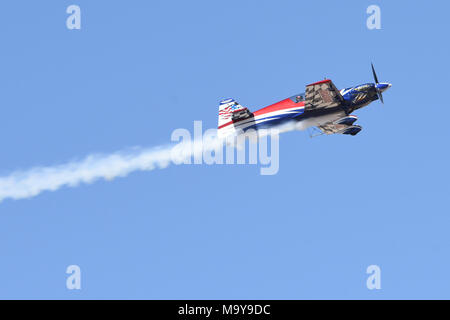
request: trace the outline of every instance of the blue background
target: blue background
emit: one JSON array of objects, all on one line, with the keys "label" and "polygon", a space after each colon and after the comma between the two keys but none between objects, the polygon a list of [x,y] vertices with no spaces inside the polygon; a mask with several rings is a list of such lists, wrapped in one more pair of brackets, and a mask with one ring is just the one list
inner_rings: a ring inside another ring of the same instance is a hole
[{"label": "blue background", "polygon": [[[149,172],[136,172],[124,178],[50,192],[23,201],[6,200],[0,204],[0,298],[95,298],[204,299],[227,298],[284,299],[337,298],[341,299],[450,298],[448,124],[450,114],[448,93],[449,51],[448,2],[370,1],[191,1],[14,1],[2,2],[0,13],[1,56],[0,61],[0,176],[4,176],[17,169],[64,163],[96,152],[109,153],[135,145],[150,147],[168,143],[174,128],[193,129],[193,120],[203,120],[204,129],[216,127],[218,100],[232,96],[252,111],[304,90],[306,84],[330,77],[339,89],[372,81],[370,62],[374,62],[380,81],[392,82],[392,88],[384,94],[385,105],[376,102],[356,113],[364,130],[355,137],[339,135],[310,139],[307,132],[290,132],[280,136],[280,171],[275,176],[261,176],[257,165],[175,166]],[[66,267],[74,263],[82,267],[82,290],[66,290]],[[66,8],[73,3],[81,6],[82,30],[66,29]],[[381,290],[366,289],[366,268],[373,264],[381,266]],[[382,30],[368,30],[366,8],[372,4],[380,5]]]}]

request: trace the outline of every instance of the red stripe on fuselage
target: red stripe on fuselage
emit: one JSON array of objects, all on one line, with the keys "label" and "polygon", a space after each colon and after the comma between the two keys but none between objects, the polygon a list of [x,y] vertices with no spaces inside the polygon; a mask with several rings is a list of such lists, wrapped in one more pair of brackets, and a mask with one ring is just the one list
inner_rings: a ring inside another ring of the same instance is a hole
[{"label": "red stripe on fuselage", "polygon": [[304,102],[302,102],[296,103],[289,98],[288,98],[258,110],[253,113],[256,116],[271,112],[278,111],[291,108],[300,107],[304,106]]}]

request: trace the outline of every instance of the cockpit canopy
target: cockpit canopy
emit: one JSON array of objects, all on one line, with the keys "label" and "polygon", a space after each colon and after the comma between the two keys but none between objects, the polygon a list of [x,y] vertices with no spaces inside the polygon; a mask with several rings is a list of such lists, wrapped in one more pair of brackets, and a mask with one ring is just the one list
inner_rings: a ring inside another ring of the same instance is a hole
[{"label": "cockpit canopy", "polygon": [[305,101],[305,93],[301,93],[296,95],[290,97],[290,98],[293,102],[297,103]]}]

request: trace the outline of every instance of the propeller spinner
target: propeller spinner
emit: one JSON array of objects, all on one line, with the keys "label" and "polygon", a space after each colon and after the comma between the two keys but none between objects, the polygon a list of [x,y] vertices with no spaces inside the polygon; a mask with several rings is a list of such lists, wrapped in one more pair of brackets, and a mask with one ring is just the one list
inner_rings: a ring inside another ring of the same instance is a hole
[{"label": "propeller spinner", "polygon": [[384,104],[383,95],[382,97],[382,92],[386,90],[391,87],[391,84],[389,83],[379,83],[378,78],[375,71],[373,64],[373,63],[371,64],[373,76],[375,81],[375,86],[377,93],[378,96],[381,102]]}]

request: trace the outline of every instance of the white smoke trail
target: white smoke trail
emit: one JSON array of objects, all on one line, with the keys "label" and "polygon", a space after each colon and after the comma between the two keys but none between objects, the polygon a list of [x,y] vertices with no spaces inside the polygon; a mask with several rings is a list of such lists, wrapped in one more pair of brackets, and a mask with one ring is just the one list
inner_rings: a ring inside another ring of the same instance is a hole
[{"label": "white smoke trail", "polygon": [[[206,150],[215,150],[218,146],[222,146],[223,141],[215,137],[209,136],[199,140],[185,142],[176,145],[144,149],[135,149],[131,151],[118,152],[107,155],[89,155],[84,160],[71,162],[60,165],[45,167],[36,167],[26,171],[16,171],[7,176],[0,177],[0,202],[8,198],[15,199],[21,199],[33,197],[45,191],[55,191],[65,186],[74,187],[82,183],[91,183],[100,179],[111,180],[118,177],[123,177],[134,171],[148,171],[158,168],[165,168],[172,162],[181,163],[186,159],[201,154]],[[294,123],[279,126],[278,132],[284,132],[297,129]],[[259,136],[267,134],[259,132]]]},{"label": "white smoke trail", "polygon": [[[160,147],[148,149],[136,149],[132,151],[124,152],[118,152],[108,155],[91,155],[80,161],[71,162],[61,165],[46,167],[38,167],[25,171],[14,172],[8,176],[0,177],[0,202],[7,198],[16,199],[21,199],[35,196],[44,191],[54,191],[64,186],[74,187],[82,183],[91,183],[102,178],[107,180],[111,180],[117,177],[123,177],[134,171],[140,170],[147,171],[157,168],[164,168],[168,166],[172,159],[172,150],[176,147],[177,154],[175,156],[182,161],[184,157],[190,157],[202,151],[202,144],[196,141],[172,146]],[[203,148],[214,148],[218,140],[208,140],[210,145],[203,144]]]}]

